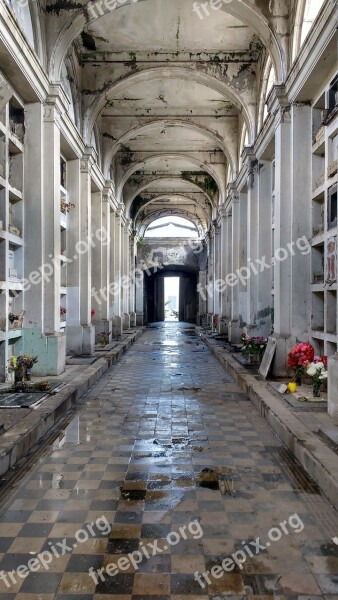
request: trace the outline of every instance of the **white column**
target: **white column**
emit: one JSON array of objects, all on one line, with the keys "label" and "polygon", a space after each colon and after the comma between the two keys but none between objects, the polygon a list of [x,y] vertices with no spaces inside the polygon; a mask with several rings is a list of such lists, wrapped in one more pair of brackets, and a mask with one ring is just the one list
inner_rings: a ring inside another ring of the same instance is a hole
[{"label": "white column", "polygon": [[[247,268],[250,270],[247,285],[247,329],[252,331],[253,336],[258,334],[258,279],[256,274],[251,270],[250,266],[251,262],[256,265],[255,261],[258,257],[258,204],[259,182],[259,168],[258,163],[256,159],[252,165],[248,181],[248,192],[247,196],[248,204],[247,239]],[[250,160],[254,161],[252,155]]]},{"label": "white column", "polygon": [[[258,203],[258,259],[269,265],[271,264],[272,250],[272,163],[260,161]],[[258,285],[258,334],[267,337],[271,334],[271,329],[272,323],[271,319],[272,299],[272,272],[271,268],[267,268],[262,271],[260,266],[257,264],[258,273],[257,277]]]},{"label": "white column", "polygon": [[331,417],[338,419],[338,351],[334,356],[330,357],[328,363],[328,412]]},{"label": "white column", "polygon": [[226,285],[225,281],[227,273],[228,245],[227,235],[228,221],[227,213],[224,207],[219,208],[220,216],[220,243],[219,247],[220,265],[219,278],[221,282],[221,285],[219,293],[219,301],[220,305],[219,312],[219,329],[220,333],[225,333],[227,330],[228,319],[226,303]]},{"label": "white column", "polygon": [[[291,240],[291,223],[292,217],[291,206],[291,178],[292,168],[291,159],[292,155],[291,148],[291,109],[283,97],[278,106],[278,111],[276,119],[275,142],[275,215],[274,256],[279,256],[280,251],[287,249],[287,245]],[[275,316],[274,335],[277,340],[276,356],[274,363],[274,375],[283,376],[287,371],[287,354],[293,344],[290,340],[291,326],[291,308],[290,304],[291,292],[291,259],[289,255],[285,261],[274,260],[275,264],[274,268]]]},{"label": "white column", "polygon": [[241,329],[239,321],[239,287],[238,282],[236,283],[235,275],[239,268],[240,260],[240,229],[241,225],[240,220],[240,207],[239,196],[236,192],[232,192],[232,252],[231,277],[227,282],[227,286],[229,286],[231,290],[231,320],[229,326],[229,340],[234,343],[240,342]]},{"label": "white column", "polygon": [[246,192],[241,192],[239,198],[240,198],[239,203],[239,268],[244,270],[239,272],[244,275],[244,279],[238,281],[239,295],[239,325],[241,329],[248,324],[248,279],[245,280],[246,273],[244,269],[247,269],[248,247],[247,248],[248,240],[248,196]]},{"label": "white column", "polygon": [[81,287],[80,283],[81,279],[79,254],[78,253],[78,244],[81,239],[81,222],[80,175],[80,159],[67,161],[67,189],[69,193],[69,201],[75,205],[67,215],[67,255],[74,260],[67,265],[67,325],[66,329],[67,343],[67,353],[72,354],[82,354],[82,338],[83,334],[80,316],[81,294]]},{"label": "white column", "polygon": [[291,208],[292,212],[291,225],[291,242],[300,244],[299,240],[303,237],[302,253],[295,244],[291,251],[291,273],[292,283],[290,299],[290,310],[291,314],[290,325],[290,332],[300,340],[308,340],[311,327],[311,254],[310,243],[306,244],[306,240],[310,241],[312,237],[311,220],[312,195],[311,174],[312,168],[311,161],[312,139],[312,106],[296,104],[291,106],[291,123],[292,129],[291,152],[292,185],[291,194]]},{"label": "white column", "polygon": [[80,256],[81,298],[80,314],[83,331],[83,345],[82,350],[83,354],[93,354],[95,346],[95,329],[91,322],[92,296],[92,248],[89,242],[92,233],[91,186],[92,150],[88,148],[81,161],[81,221],[80,232],[83,249]]},{"label": "white column", "polygon": [[122,258],[122,208],[120,205],[115,212],[115,226],[114,249],[114,282],[116,285],[116,292],[114,295],[114,312],[115,318],[114,329],[117,336],[122,334],[122,303],[121,284],[122,270],[121,268]]}]

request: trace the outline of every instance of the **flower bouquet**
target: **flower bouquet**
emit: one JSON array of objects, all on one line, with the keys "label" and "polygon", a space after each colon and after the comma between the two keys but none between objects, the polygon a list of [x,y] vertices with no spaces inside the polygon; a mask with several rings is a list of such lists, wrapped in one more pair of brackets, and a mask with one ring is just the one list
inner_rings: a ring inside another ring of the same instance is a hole
[{"label": "flower bouquet", "polygon": [[109,344],[109,339],[110,333],[105,332],[101,332],[99,338],[100,343],[103,347]]},{"label": "flower bouquet", "polygon": [[297,384],[301,386],[302,375],[307,367],[314,359],[314,349],[312,345],[306,342],[304,342],[297,345],[289,352],[288,357],[288,364],[289,368],[295,370],[295,375],[294,379]]},{"label": "flower bouquet", "polygon": [[213,331],[216,332],[217,332],[218,326],[218,319],[219,318],[215,317],[213,319]]},{"label": "flower bouquet", "polygon": [[266,338],[260,336],[256,337],[248,337],[243,332],[241,339],[243,346],[242,352],[248,355],[251,362],[260,362],[265,351],[266,346],[268,341]]},{"label": "flower bouquet", "polygon": [[312,380],[313,390],[313,397],[320,397],[320,388],[323,381],[327,380],[328,374],[324,363],[318,359],[321,357],[315,357],[313,362],[312,362],[307,366],[306,373],[310,376]]},{"label": "flower bouquet", "polygon": [[14,377],[15,383],[23,381],[30,381],[31,377],[31,369],[34,364],[38,362],[38,357],[25,354],[25,355],[13,356],[8,360],[9,366],[9,370],[14,372]]}]

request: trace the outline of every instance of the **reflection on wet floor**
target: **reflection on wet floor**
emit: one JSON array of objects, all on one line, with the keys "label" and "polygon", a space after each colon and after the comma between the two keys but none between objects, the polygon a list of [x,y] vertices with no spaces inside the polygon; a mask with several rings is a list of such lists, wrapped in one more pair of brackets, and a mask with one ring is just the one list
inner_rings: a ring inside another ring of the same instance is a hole
[{"label": "reflection on wet floor", "polygon": [[[246,597],[265,600],[313,600],[321,598],[338,600],[338,547],[332,539],[338,535],[338,515],[304,472],[189,326],[167,323],[149,328],[121,361],[94,386],[77,415],[6,497],[7,506],[0,519],[1,600],[142,600],[150,596],[154,600],[220,600]],[[5,578],[8,572],[62,542],[64,537],[70,550],[49,565],[16,580],[7,588]],[[216,577],[202,578],[203,587],[194,576],[211,570],[215,573],[224,560],[245,548],[245,562]],[[86,541],[78,540],[78,532],[104,518],[111,526],[111,532],[95,529]],[[111,565],[142,549],[143,555],[139,564],[128,563],[109,576]],[[167,541],[182,528],[189,533],[174,544]],[[95,581],[87,573],[91,567],[105,576]],[[276,542],[267,536],[272,527],[282,533]],[[159,548],[157,553],[146,558],[145,550],[151,544]],[[269,544],[256,554],[254,547],[258,539]],[[195,535],[197,526],[204,535]],[[304,528],[296,530],[300,519]],[[195,521],[195,530],[187,529]]]}]

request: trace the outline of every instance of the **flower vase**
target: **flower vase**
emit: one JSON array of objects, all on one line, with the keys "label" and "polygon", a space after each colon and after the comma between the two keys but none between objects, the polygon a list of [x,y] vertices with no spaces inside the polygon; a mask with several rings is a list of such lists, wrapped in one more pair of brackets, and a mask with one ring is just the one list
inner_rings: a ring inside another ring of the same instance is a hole
[{"label": "flower vase", "polygon": [[319,381],[314,381],[313,384],[313,397],[320,397],[320,392],[321,382]]},{"label": "flower vase", "polygon": [[27,381],[31,381],[31,370],[30,368],[26,368],[25,375],[25,380]]},{"label": "flower vase", "polygon": [[14,382],[15,384],[20,383],[23,381],[23,372],[21,367],[19,368],[15,368],[14,373]]},{"label": "flower vase", "polygon": [[302,382],[302,375],[303,371],[302,368],[297,367],[296,372],[295,379],[295,383],[298,385],[296,386],[301,386]]}]

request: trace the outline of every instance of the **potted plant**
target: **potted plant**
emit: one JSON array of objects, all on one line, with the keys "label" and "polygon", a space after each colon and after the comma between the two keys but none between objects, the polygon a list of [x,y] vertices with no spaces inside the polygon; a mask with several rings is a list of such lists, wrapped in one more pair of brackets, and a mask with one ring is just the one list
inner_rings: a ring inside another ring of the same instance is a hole
[{"label": "potted plant", "polygon": [[321,385],[324,380],[327,380],[328,374],[324,363],[318,359],[320,357],[315,357],[313,362],[312,362],[307,366],[306,373],[311,377],[313,389],[313,397],[320,397],[320,391]]},{"label": "potted plant", "polygon": [[289,368],[295,370],[294,380],[297,385],[301,385],[302,381],[302,375],[307,367],[314,359],[314,349],[312,345],[306,342],[304,342],[297,345],[289,352],[288,357],[288,364]]}]

